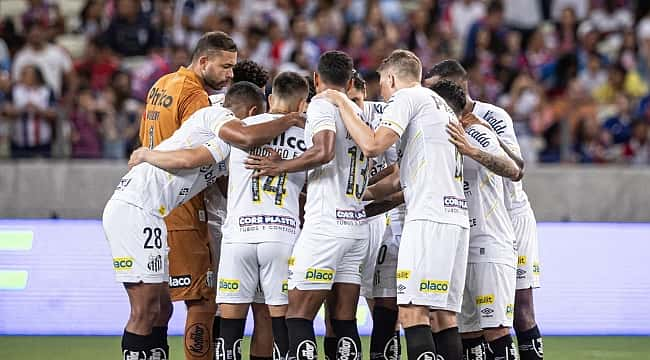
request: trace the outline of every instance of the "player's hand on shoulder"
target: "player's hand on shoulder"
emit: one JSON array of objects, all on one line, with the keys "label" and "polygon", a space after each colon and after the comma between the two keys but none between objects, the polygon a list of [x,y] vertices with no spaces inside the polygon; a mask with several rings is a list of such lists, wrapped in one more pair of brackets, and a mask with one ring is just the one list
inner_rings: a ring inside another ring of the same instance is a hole
[{"label": "player's hand on shoulder", "polygon": [[249,155],[245,162],[245,168],[254,170],[254,176],[277,176],[285,172],[282,166],[282,158],[276,151],[268,147],[264,149],[268,152],[268,156]]},{"label": "player's hand on shoulder", "polygon": [[347,99],[347,95],[339,91],[331,89],[328,89],[318,94],[313,98],[318,99],[322,99],[327,101],[337,106],[339,106]]},{"label": "player's hand on shoulder", "polygon": [[306,119],[306,115],[303,113],[294,112],[287,115],[290,116],[290,120],[293,122],[293,126],[295,126],[304,129],[305,127]]},{"label": "player's hand on shoulder", "polygon": [[460,121],[464,128],[471,126],[476,124],[484,126],[491,130],[493,130],[492,129],[488,122],[476,116],[475,114],[471,113],[467,113],[461,117]]},{"label": "player's hand on shoulder", "polygon": [[470,144],[466,136],[463,126],[458,123],[449,123],[447,126],[447,132],[450,136],[449,141],[456,146],[459,152],[463,155],[471,156],[477,149]]},{"label": "player's hand on shoulder", "polygon": [[145,161],[146,154],[149,150],[149,148],[145,147],[141,147],[137,149],[131,154],[128,164],[129,170],[135,166]]}]

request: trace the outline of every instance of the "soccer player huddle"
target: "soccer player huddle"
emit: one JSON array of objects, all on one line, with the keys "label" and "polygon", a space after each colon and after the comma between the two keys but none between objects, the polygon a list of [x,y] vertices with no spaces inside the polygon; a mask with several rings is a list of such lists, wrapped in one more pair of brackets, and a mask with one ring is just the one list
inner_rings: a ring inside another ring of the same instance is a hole
[{"label": "soccer player huddle", "polygon": [[[104,209],[103,225],[112,253],[116,280],[124,284],[132,309],[122,337],[122,359],[168,359],[167,324],[171,315],[171,301],[185,301],[188,310],[185,333],[185,358],[192,359],[239,360],[248,310],[252,307],[255,320],[250,359],[309,360],[318,358],[313,320],[324,304],[326,316],[325,357],[331,360],[362,360],[362,349],[356,318],[359,296],[364,296],[372,310],[373,326],[370,343],[370,359],[400,359],[400,327],[405,332],[408,360],[515,359],[543,359],[542,339],[534,319],[532,289],[540,286],[535,218],[521,183],[524,168],[511,119],[503,109],[469,98],[466,71],[454,59],[435,64],[423,78],[421,61],[410,51],[396,49],[379,65],[380,91],[386,103],[365,101],[365,82],[353,68],[352,58],[341,50],[322,53],[312,80],[293,72],[281,72],[273,79],[270,96],[265,97],[266,72],[250,61],[237,63],[237,46],[227,34],[213,31],[200,38],[189,65],[159,79],[153,86],[142,119],[140,135],[143,147],[132,153],[127,172]],[[226,88],[225,96],[208,96],[208,91]],[[518,352],[509,331],[514,327],[518,342]]]}]

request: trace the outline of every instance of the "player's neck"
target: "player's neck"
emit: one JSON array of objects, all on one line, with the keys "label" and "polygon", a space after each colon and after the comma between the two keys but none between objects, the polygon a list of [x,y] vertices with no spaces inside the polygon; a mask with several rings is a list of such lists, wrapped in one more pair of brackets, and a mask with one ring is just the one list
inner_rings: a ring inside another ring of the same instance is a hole
[{"label": "player's neck", "polygon": [[475,101],[471,98],[468,95],[465,107],[463,111],[463,115],[464,114],[472,113],[473,110],[475,105]]},{"label": "player's neck", "polygon": [[269,110],[269,114],[288,114],[295,111],[293,111],[291,110],[286,107],[282,107],[278,106],[280,107],[273,107]]},{"label": "player's neck", "polygon": [[403,89],[409,88],[420,87],[422,86],[420,82],[416,81],[411,81],[413,82],[406,82],[395,84],[397,85],[396,87],[397,91]]}]

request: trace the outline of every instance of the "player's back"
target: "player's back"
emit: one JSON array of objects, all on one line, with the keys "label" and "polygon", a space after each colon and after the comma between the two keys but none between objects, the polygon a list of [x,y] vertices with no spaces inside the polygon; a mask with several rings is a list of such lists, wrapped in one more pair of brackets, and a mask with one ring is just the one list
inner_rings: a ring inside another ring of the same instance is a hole
[{"label": "player's back", "polygon": [[[225,174],[225,162],[204,166],[199,168],[178,170],[172,173],[146,163],[139,164],[131,169],[121,180],[112,198],[128,202],[160,217],[165,217],[174,209],[189,200],[208,186],[214,183],[218,177]],[[211,107],[199,110],[186,121],[167,139],[154,148],[155,150],[170,151],[196,147],[206,144],[215,157],[224,160],[228,155],[230,146],[214,135],[220,125],[234,118],[232,112],[224,108]]]},{"label": "player's back", "polygon": [[[400,171],[400,178],[404,194],[407,211],[405,221],[418,220],[426,220],[457,225],[465,228],[468,226],[467,205],[462,187],[462,157],[457,151],[454,145],[449,142],[449,137],[446,131],[446,125],[451,122],[457,122],[456,116],[443,99],[429,89],[422,87],[415,87],[398,90],[389,101],[381,124],[391,122],[390,116],[395,112],[399,112],[411,118],[399,141]],[[391,106],[404,107],[390,109]]]},{"label": "player's back", "polygon": [[[503,183],[504,179],[467,156],[464,162],[464,190],[469,205],[470,227],[470,241],[469,262],[492,262],[509,264],[513,266],[516,262],[515,241],[515,236],[505,203],[505,196]],[[501,149],[495,134],[482,125],[472,125],[466,129],[469,141],[473,145],[488,153],[501,156],[506,156],[505,152]]]},{"label": "player's back", "polygon": [[[142,145],[153,148],[172,135],[190,115],[196,111],[209,105],[208,95],[197,75],[192,71],[182,66],[178,71],[166,75],[157,80],[149,91],[146,101],[145,109],[140,126],[140,140]],[[200,213],[204,207],[203,196],[195,198],[165,219],[168,230],[180,230],[201,229]]]},{"label": "player's back", "polygon": [[[304,130],[297,127],[291,127],[268,144],[245,151],[232,146],[229,161],[229,177],[227,209],[227,214],[223,230],[225,242],[244,242],[248,243],[267,242],[286,242],[293,243],[299,232],[299,195],[305,183],[306,172],[286,173],[279,176],[268,176],[260,177],[254,176],[253,170],[246,169],[244,163],[249,154],[262,155],[267,155],[266,147],[270,147],[280,154],[283,159],[291,159],[299,156],[307,149],[304,140]],[[271,114],[267,113],[247,118],[243,121],[248,125],[263,123],[279,118],[284,114]]]},{"label": "player's back", "polygon": [[[505,110],[497,106],[487,103],[476,101],[472,113],[488,122],[492,128],[496,133],[509,148],[521,157],[521,150],[516,136],[513,122],[511,118]],[[527,195],[524,190],[522,181],[513,182],[511,179],[503,179],[506,197],[505,198],[507,209],[511,215],[530,210],[530,204]]]},{"label": "player's back", "polygon": [[[328,163],[309,171],[308,176],[308,192],[305,207],[305,229],[321,234],[329,234],[333,231],[337,231],[336,236],[343,238],[358,239],[367,237],[367,230],[365,226],[365,213],[363,204],[361,200],[366,187],[369,175],[369,161],[348,133],[341,118],[338,108],[324,99],[313,99],[308,108],[305,129],[305,140],[308,149],[313,145],[312,140],[313,135],[323,130],[335,131],[335,154],[333,159]],[[357,107],[357,114],[363,119],[363,111]]]}]

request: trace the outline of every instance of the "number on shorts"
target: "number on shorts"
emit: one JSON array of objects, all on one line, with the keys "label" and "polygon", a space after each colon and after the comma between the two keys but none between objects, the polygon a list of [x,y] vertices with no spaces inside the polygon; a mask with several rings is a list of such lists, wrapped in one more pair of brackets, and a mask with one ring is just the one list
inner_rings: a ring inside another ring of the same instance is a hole
[{"label": "number on shorts", "polygon": [[[369,162],[365,158],[363,152],[358,150],[357,146],[353,146],[349,148],[347,153],[350,157],[350,166],[348,180],[347,182],[346,195],[350,196],[354,196],[358,199],[361,199],[363,196],[367,182],[368,170]],[[365,163],[365,167],[359,170],[362,178],[362,183],[357,183],[356,179],[357,167],[358,163]],[[358,156],[358,162],[357,159],[357,154]]]},{"label": "number on shorts", "polygon": [[384,263],[387,251],[387,245],[382,245],[379,250],[377,258],[377,264],[380,265]]},{"label": "number on shorts", "polygon": [[[144,248],[147,249],[151,249],[155,248],[160,249],[162,248],[162,237],[161,239],[162,232],[160,228],[155,228],[145,227],[143,231],[146,237]],[[150,243],[153,239],[153,244]]]}]

